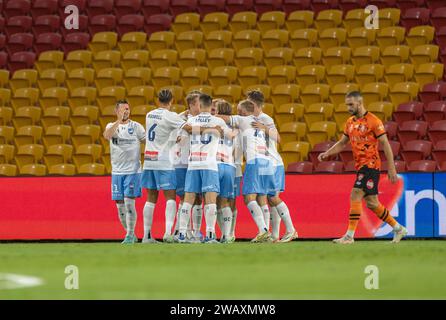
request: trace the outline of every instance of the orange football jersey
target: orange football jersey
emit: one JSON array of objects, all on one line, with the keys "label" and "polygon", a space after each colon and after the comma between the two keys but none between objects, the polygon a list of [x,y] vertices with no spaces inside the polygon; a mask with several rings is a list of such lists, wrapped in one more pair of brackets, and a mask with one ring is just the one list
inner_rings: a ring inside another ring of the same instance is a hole
[{"label": "orange football jersey", "polygon": [[344,134],[350,139],[356,168],[358,170],[364,166],[374,169],[380,170],[381,162],[379,155],[379,143],[378,138],[386,133],[384,126],[381,120],[370,112],[368,112],[361,118],[357,119],[353,116],[348,119],[345,125]]}]

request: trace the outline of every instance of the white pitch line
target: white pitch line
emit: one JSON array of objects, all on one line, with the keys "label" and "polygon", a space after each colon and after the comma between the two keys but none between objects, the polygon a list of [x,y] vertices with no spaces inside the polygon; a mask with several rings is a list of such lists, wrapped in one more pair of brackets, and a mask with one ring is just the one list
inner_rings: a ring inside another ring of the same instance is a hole
[{"label": "white pitch line", "polygon": [[24,275],[7,273],[0,273],[0,290],[17,289],[39,286],[44,284],[44,281],[40,278],[37,277]]}]

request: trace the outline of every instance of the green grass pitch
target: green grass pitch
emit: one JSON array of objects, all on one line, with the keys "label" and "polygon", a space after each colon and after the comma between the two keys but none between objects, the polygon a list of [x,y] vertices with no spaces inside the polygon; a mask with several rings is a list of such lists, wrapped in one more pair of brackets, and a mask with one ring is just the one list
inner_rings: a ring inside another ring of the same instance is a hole
[{"label": "green grass pitch", "polygon": [[[5,289],[5,282],[0,280],[0,299],[395,299],[446,299],[446,241],[410,240],[394,246],[386,241],[358,241],[352,246],[338,246],[326,241],[297,241],[287,244],[254,244],[243,242],[230,245],[188,245],[170,244],[125,246],[116,243],[0,243],[0,275],[8,273],[39,277],[45,282],[40,286],[18,289]],[[66,277],[65,270],[66,265],[76,265],[79,271],[79,290],[67,290],[64,286]],[[376,265],[379,271],[379,290],[365,290],[364,282],[368,275],[364,271],[367,265]]]}]

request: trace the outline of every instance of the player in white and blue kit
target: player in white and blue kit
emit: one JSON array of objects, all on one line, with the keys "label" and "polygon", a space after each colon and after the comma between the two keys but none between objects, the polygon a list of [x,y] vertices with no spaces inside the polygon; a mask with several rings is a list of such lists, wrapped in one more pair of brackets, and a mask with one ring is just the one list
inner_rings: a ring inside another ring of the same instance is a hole
[{"label": "player in white and blue kit", "polygon": [[117,102],[115,109],[117,116],[117,122],[107,124],[103,134],[104,138],[110,141],[110,151],[112,170],[112,198],[116,203],[120,220],[122,225],[126,231],[126,236],[123,243],[130,244],[138,241],[134,231],[137,217],[134,199],[141,196],[140,173],[141,166],[140,159],[140,142],[145,140],[145,132],[143,126],[137,122],[130,120],[130,107],[127,101],[121,100]]}]

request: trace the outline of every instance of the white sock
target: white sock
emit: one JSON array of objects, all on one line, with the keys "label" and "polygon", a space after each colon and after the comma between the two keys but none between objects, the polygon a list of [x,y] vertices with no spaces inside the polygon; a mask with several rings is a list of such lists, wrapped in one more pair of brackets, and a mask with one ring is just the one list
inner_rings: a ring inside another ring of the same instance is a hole
[{"label": "white sock", "polygon": [[118,216],[121,223],[124,229],[127,231],[127,227],[126,218],[127,212],[126,207],[124,202],[116,202],[116,204],[118,212]]},{"label": "white sock", "polygon": [[202,216],[203,214],[201,205],[195,205],[193,206],[192,217],[192,221],[194,233],[195,238],[200,236],[201,225],[202,223]]},{"label": "white sock", "polygon": [[165,234],[169,236],[171,235],[172,229],[174,223],[176,212],[176,201],[174,200],[169,200],[166,202],[165,217]]},{"label": "white sock", "polygon": [[216,204],[208,204],[204,206],[205,217],[206,227],[206,236],[210,238],[215,238],[215,226],[217,218],[217,214],[216,213],[217,209]]},{"label": "white sock", "polygon": [[127,235],[134,235],[135,228],[137,219],[137,216],[135,204],[135,199],[125,198],[124,201],[127,213],[126,217],[127,231]]},{"label": "white sock", "polygon": [[287,233],[295,231],[287,205],[283,201],[278,205],[276,207],[280,217],[283,221],[285,225]]},{"label": "white sock", "polygon": [[281,219],[279,215],[276,207],[271,207],[271,222],[272,236],[273,238],[278,239],[280,236],[280,223]]},{"label": "white sock", "polygon": [[265,205],[261,207],[265,223],[267,229],[269,230],[270,224],[270,211],[268,205]]},{"label": "white sock", "polygon": [[174,231],[174,235],[177,235],[179,232],[179,220],[181,209],[183,203],[180,203],[177,209],[176,214],[176,221]]},{"label": "white sock", "polygon": [[151,231],[152,224],[153,220],[153,215],[155,207],[155,204],[150,202],[146,202],[143,210],[144,226],[144,239],[152,238]]},{"label": "white sock", "polygon": [[190,234],[192,231],[192,227],[191,218],[190,216],[187,222],[187,234]]},{"label": "white sock", "polygon": [[222,238],[223,236],[226,240],[229,237],[231,229],[232,211],[233,210],[229,207],[225,207],[221,209],[222,215]]},{"label": "white sock", "polygon": [[188,221],[190,220],[191,214],[192,205],[188,203],[184,202],[181,208],[181,210],[179,216],[179,233],[185,237],[186,237],[187,227]]},{"label": "white sock", "polygon": [[221,209],[217,209],[217,221],[216,221],[219,228],[222,233],[223,233],[223,226],[222,211]]},{"label": "white sock", "polygon": [[235,230],[237,215],[238,212],[236,208],[235,210],[232,211],[233,217],[232,215],[231,224],[230,235],[231,237],[235,237]]},{"label": "white sock", "polygon": [[351,238],[354,238],[355,230],[347,230],[346,235],[347,236]]},{"label": "white sock", "polygon": [[247,206],[250,211],[253,218],[258,228],[260,234],[268,230],[265,223],[263,215],[262,210],[256,201],[250,201]]},{"label": "white sock", "polygon": [[402,227],[398,222],[393,228],[393,230],[397,232],[400,231],[401,231]]}]

